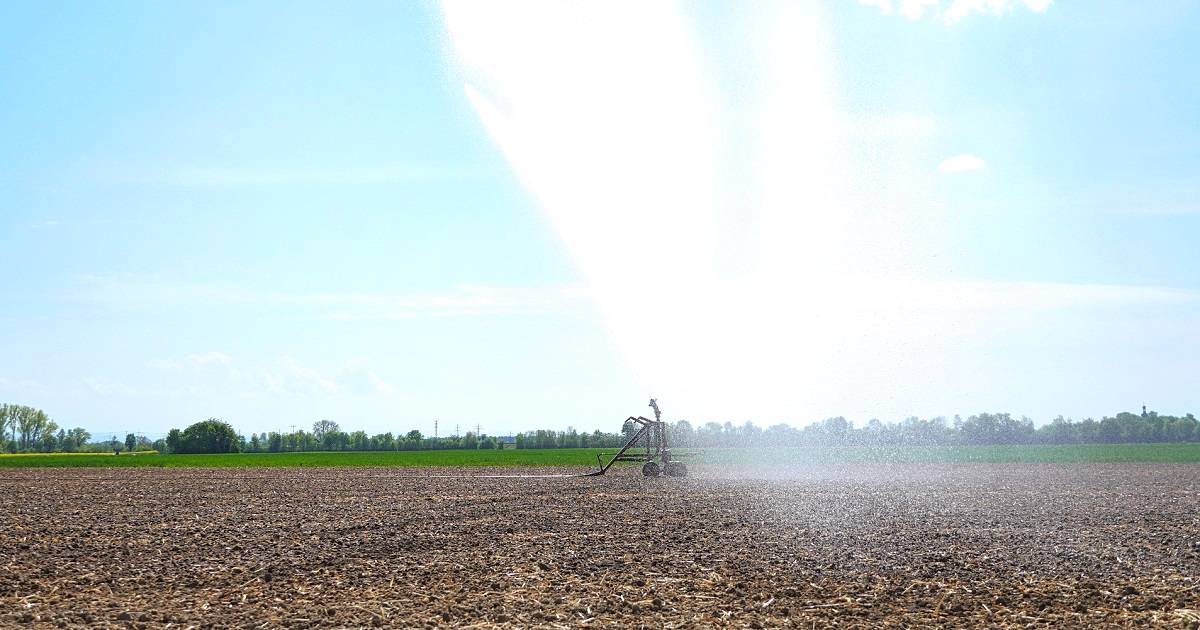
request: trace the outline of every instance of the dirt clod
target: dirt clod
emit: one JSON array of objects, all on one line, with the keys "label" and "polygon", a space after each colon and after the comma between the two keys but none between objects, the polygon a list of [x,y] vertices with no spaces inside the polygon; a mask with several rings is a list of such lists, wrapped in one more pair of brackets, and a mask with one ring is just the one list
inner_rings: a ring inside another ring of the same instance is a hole
[{"label": "dirt clod", "polygon": [[1194,543],[1200,522],[1200,466],[1115,464],[1060,466],[1008,465],[829,467],[780,472],[695,469],[689,478],[644,480],[635,470],[590,479],[481,479],[432,477],[462,470],[362,469],[221,470],[195,469],[0,470],[0,628],[19,624],[61,627],[161,627],[367,627],[518,626],[679,627],[964,626],[1010,627],[1159,625],[1193,628],[1200,619],[1200,549]]}]

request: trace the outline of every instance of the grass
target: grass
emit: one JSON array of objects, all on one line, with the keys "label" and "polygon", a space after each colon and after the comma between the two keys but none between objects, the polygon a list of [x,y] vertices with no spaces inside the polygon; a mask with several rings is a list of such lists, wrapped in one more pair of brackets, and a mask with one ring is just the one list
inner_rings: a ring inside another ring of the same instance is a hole
[{"label": "grass", "polygon": [[[153,452],[112,454],[74,453],[0,455],[0,467],[290,467],[393,466],[408,467],[431,466],[461,467],[492,466],[595,466],[597,453],[611,453],[614,449],[510,449],[479,451],[452,450],[444,451],[258,453],[202,455],[165,455]],[[685,458],[689,463],[783,465],[817,463],[1051,463],[1055,464],[1136,462],[1155,463],[1200,463],[1200,443],[1177,444],[1119,444],[894,447],[875,448],[857,447],[740,449],[706,449],[693,451]]]},{"label": "grass", "polygon": [[170,455],[156,454],[85,454],[71,453],[0,455],[0,467],[242,467],[246,468],[279,467],[401,466],[406,467],[448,466],[453,467],[494,466],[587,466],[596,464],[596,453],[611,452],[611,449],[510,449],[506,450],[469,450],[373,452],[313,452]]},{"label": "grass", "polygon": [[[73,452],[53,453],[49,455],[68,457],[110,457],[114,455],[111,451],[100,451],[96,452]],[[42,453],[31,452],[29,453],[0,453],[0,458],[14,457],[12,458],[29,457],[35,458],[47,456],[48,454]],[[159,451],[151,450],[145,450],[147,451],[123,452],[123,454],[141,456],[156,455]]]}]

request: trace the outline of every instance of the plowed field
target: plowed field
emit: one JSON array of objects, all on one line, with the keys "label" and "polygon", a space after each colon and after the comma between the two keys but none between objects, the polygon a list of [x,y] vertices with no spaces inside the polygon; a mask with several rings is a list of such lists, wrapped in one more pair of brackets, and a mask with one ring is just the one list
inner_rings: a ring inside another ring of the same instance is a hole
[{"label": "plowed field", "polygon": [[414,469],[17,469],[0,471],[0,625],[156,627],[489,626],[703,627],[926,626],[1122,625],[1148,623],[1195,628],[1200,622],[1200,465],[977,465],[954,466],[898,466],[695,470],[689,479],[644,479],[629,468],[601,478],[536,479],[436,477],[484,471]]}]

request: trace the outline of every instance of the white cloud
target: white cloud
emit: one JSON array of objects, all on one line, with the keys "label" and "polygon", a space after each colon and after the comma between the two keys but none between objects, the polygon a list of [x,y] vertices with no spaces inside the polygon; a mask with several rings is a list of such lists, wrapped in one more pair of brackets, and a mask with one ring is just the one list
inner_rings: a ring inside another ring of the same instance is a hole
[{"label": "white cloud", "polygon": [[104,181],[122,184],[155,185],[204,188],[218,188],[270,186],[321,185],[364,185],[419,181],[472,179],[489,176],[491,171],[481,168],[407,164],[343,167],[295,167],[287,168],[180,166],[168,167],[136,166],[108,166],[97,169],[96,177]]},{"label": "white cloud", "polygon": [[[1144,201],[1134,201],[1122,205],[1118,208],[1108,211],[1114,214],[1149,216],[1175,216],[1200,214],[1200,204],[1188,202],[1161,202],[1151,203]],[[1113,204],[1107,204],[1110,208]]]},{"label": "white cloud", "polygon": [[946,5],[942,0],[898,0],[894,3],[890,0],[859,0],[860,4],[878,8],[883,15],[890,15],[896,13],[910,20],[919,20],[928,16],[941,21],[947,25],[955,23],[973,13],[988,15],[1000,15],[1010,12],[1020,5],[1033,12],[1044,13],[1054,0],[952,0]]},{"label": "white cloud", "polygon": [[900,0],[899,12],[902,16],[911,20],[916,20],[920,19],[925,15],[927,11],[931,11],[937,7],[939,0]]},{"label": "white cloud", "polygon": [[232,358],[228,355],[221,352],[212,351],[204,353],[187,355],[188,361],[196,365],[219,364],[229,368],[232,362]]},{"label": "white cloud", "polygon": [[39,390],[43,388],[42,384],[36,381],[29,379],[13,379],[5,377],[0,377],[0,389],[16,391],[25,390]]},{"label": "white cloud", "polygon": [[[578,286],[532,287],[508,287],[477,285],[462,285],[440,292],[418,293],[368,292],[283,292],[236,285],[174,282],[151,276],[119,275],[87,275],[79,278],[75,286],[63,292],[65,298],[118,309],[193,306],[209,308],[286,307],[290,313],[311,318],[349,321],[403,319],[418,317],[448,317],[502,315],[526,315],[566,311],[586,301],[589,292]],[[187,357],[191,362],[228,362],[229,357],[214,353]]]},{"label": "white cloud", "polygon": [[337,380],[350,390],[362,394],[377,394],[388,396],[394,393],[394,388],[380,377],[376,372],[371,369],[367,360],[363,359],[356,359],[348,362],[339,374]]},{"label": "white cloud", "polygon": [[1065,192],[1057,203],[1067,206],[1086,208],[1113,215],[1165,217],[1200,214],[1200,180],[1193,181],[1185,177],[1181,179],[1158,177],[1149,185],[1126,187],[1114,183],[1110,185],[1091,185],[1083,188]]},{"label": "white cloud", "polygon": [[[851,290],[844,293],[842,302],[834,306],[853,310],[874,308],[875,300],[898,305],[902,309],[914,312],[931,311],[989,311],[1016,313],[1034,310],[1048,310],[1111,305],[1200,303],[1200,292],[1172,287],[1075,283],[979,281],[927,281],[899,278],[885,280],[871,279],[856,281]],[[867,301],[861,304],[845,298],[854,295],[864,296]]]},{"label": "white cloud", "polygon": [[267,391],[277,394],[293,394],[306,395],[335,393],[343,389],[336,381],[321,374],[318,370],[300,364],[290,357],[284,357],[274,366],[260,368],[251,374],[258,377]]},{"label": "white cloud", "polygon": [[930,136],[936,133],[938,128],[937,121],[933,116],[910,113],[897,113],[883,115],[855,117],[850,119],[847,124],[848,130],[858,135],[869,137],[885,137],[905,139],[921,138]]},{"label": "white cloud", "polygon": [[859,0],[859,4],[867,6],[873,6],[878,8],[883,14],[888,15],[892,14],[894,11],[894,7],[891,0]]},{"label": "white cloud", "polygon": [[82,379],[84,383],[93,393],[106,397],[113,396],[123,396],[121,397],[133,396],[137,394],[137,390],[127,385],[102,378],[92,377]]},{"label": "white cloud", "polygon": [[182,363],[172,359],[152,359],[146,362],[146,366],[154,369],[166,371],[177,370],[182,367]]},{"label": "white cloud", "polygon": [[986,161],[979,157],[968,153],[963,153],[946,159],[938,165],[938,170],[944,173],[957,173],[983,170],[986,166]]},{"label": "white cloud", "polygon": [[351,359],[330,373],[301,363],[288,355],[267,363],[247,368],[242,374],[243,385],[251,387],[261,385],[265,391],[279,395],[294,395],[311,396],[348,394],[389,396],[395,393],[395,389],[374,371],[369,361],[363,358]]},{"label": "white cloud", "polygon": [[[147,367],[165,372],[163,386],[155,389],[158,394],[185,392],[189,395],[220,392],[250,398],[265,394],[284,397],[338,396],[348,394],[360,396],[389,396],[395,393],[395,388],[379,375],[367,358],[351,359],[332,369],[315,367],[288,356],[252,361],[239,360],[224,352],[210,351],[187,355],[184,360],[168,358],[147,361]],[[103,394],[130,393],[109,382],[98,379],[85,379],[85,383],[95,392]],[[179,372],[186,363],[193,368],[187,372]]]}]

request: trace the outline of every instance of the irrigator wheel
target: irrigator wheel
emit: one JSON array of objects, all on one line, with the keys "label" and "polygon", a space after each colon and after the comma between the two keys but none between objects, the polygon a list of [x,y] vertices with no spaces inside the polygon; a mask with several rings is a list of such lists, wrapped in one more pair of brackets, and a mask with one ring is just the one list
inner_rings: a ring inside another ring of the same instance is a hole
[{"label": "irrigator wheel", "polygon": [[675,461],[671,461],[664,465],[664,472],[667,476],[676,477],[687,477],[687,470],[686,466],[683,462]]},{"label": "irrigator wheel", "polygon": [[655,461],[646,461],[642,468],[642,472],[645,477],[656,477],[660,475],[661,471],[660,467]]}]

